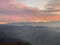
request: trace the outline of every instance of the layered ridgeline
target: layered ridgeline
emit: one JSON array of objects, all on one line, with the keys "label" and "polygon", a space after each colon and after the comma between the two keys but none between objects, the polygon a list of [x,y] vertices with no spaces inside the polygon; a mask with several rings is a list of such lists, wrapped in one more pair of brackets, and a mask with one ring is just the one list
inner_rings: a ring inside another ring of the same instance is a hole
[{"label": "layered ridgeline", "polygon": [[[24,41],[22,42],[27,42],[30,43],[25,45],[30,45],[32,45],[30,44],[35,45],[60,45],[60,28],[53,27],[43,26],[35,26],[27,25],[21,26],[7,25],[0,25],[0,43],[3,42],[15,42],[13,43],[21,41],[19,42],[21,43],[23,39]],[[19,44],[22,45],[24,44]]]},{"label": "layered ridgeline", "polygon": [[16,22],[8,23],[8,25],[20,26],[28,25],[31,26],[42,26],[53,27],[60,27],[60,21],[53,21],[51,22]]}]

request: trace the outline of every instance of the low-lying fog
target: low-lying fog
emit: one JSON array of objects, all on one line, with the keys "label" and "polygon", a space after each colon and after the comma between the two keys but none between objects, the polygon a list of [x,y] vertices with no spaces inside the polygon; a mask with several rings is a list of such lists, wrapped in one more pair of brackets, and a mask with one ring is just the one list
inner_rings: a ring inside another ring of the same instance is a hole
[{"label": "low-lying fog", "polygon": [[[31,25],[27,25],[26,24],[30,24],[28,23],[20,23],[17,27],[16,25],[18,24],[15,24],[11,25],[13,24],[5,25],[0,25],[0,42],[3,41],[11,41],[9,40],[11,37],[13,42],[13,39],[18,39],[26,41],[32,44],[33,45],[60,45],[60,27],[55,27],[57,26],[53,27],[50,27],[47,23],[48,26],[30,26],[33,24],[34,25],[33,22]],[[35,25],[38,24],[39,23],[35,23]],[[54,25],[50,24],[53,26],[54,26]],[[23,24],[24,24],[25,24],[24,26]],[[40,22],[40,24],[41,24],[41,23]],[[44,24],[43,23],[43,25],[44,25]],[[46,25],[46,24],[45,23],[45,25]],[[19,27],[19,25],[20,25],[20,26]],[[58,24],[58,26],[59,26],[59,25]]]}]

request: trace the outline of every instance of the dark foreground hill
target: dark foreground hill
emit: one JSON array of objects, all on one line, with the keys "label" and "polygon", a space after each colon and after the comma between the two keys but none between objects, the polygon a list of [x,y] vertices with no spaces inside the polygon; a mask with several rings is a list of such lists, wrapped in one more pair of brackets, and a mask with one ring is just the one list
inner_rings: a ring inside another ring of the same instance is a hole
[{"label": "dark foreground hill", "polygon": [[[26,45],[32,45],[30,44],[35,45],[60,45],[60,31],[59,33],[60,29],[60,28],[55,28],[42,26],[26,26],[28,25],[24,26],[18,26],[4,25],[0,25],[0,45],[2,42],[5,43],[3,42],[7,43],[6,42],[11,44],[13,42],[14,45],[17,43],[19,44],[20,42],[20,45],[21,45],[22,42],[22,44],[23,45],[24,44],[25,45],[26,42],[28,43]],[[23,40],[24,41],[22,41],[22,40]],[[8,44],[6,44],[6,45],[7,45]]]},{"label": "dark foreground hill", "polygon": [[16,39],[14,39],[8,38],[10,39],[6,38],[8,39],[4,38],[0,40],[0,45],[32,45],[32,44],[23,40],[22,40],[18,39],[20,40]]},{"label": "dark foreground hill", "polygon": [[14,31],[15,28],[19,28],[15,26],[5,25],[0,25],[0,45],[33,45],[31,43],[26,41],[22,39],[18,39],[14,33],[15,32],[11,32]]}]

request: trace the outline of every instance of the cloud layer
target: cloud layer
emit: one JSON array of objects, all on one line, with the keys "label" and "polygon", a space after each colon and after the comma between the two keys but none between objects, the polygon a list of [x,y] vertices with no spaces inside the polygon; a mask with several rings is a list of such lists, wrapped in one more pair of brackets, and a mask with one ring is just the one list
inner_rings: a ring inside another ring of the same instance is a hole
[{"label": "cloud layer", "polygon": [[[17,1],[17,3],[15,5],[13,0],[0,0],[0,21],[7,21],[7,22],[48,22],[48,21],[60,21],[60,5],[59,4],[60,4],[60,1],[59,0],[56,1],[56,0],[50,1],[51,3],[47,4],[45,7],[46,8],[46,10],[39,10],[38,8],[35,7],[33,9],[32,6],[33,4],[30,4],[31,2],[29,2],[29,0],[26,0],[26,2],[23,0],[22,1]],[[26,5],[25,3],[28,3],[28,5]],[[36,0],[37,2],[39,1],[42,2],[39,0],[38,1]],[[32,2],[35,2],[35,1],[32,1]],[[31,6],[28,6],[30,4]],[[47,0],[48,1],[48,0]],[[43,1],[42,1],[43,2]],[[18,3],[19,2],[19,3]],[[29,2],[29,3],[28,2]],[[35,5],[36,5],[36,4]],[[41,5],[42,5],[42,4]]]}]

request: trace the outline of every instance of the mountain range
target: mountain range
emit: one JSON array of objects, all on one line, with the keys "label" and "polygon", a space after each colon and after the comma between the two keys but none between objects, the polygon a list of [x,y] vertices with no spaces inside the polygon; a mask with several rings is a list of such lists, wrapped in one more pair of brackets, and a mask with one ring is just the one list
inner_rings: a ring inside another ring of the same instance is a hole
[{"label": "mountain range", "polygon": [[18,41],[16,42],[23,40],[25,40],[22,42],[26,41],[24,42],[28,42],[32,44],[33,45],[60,45],[60,28],[53,27],[41,26],[35,26],[27,25],[21,26],[7,25],[0,25],[0,42],[14,42]]}]

